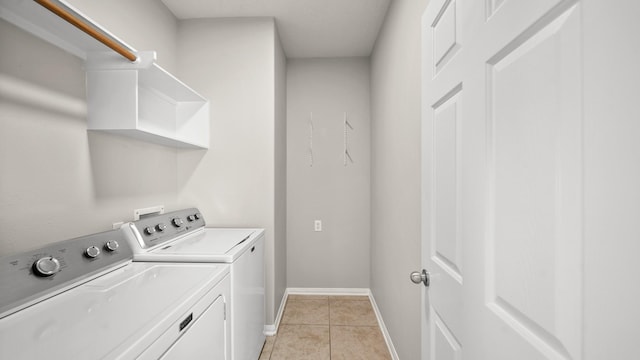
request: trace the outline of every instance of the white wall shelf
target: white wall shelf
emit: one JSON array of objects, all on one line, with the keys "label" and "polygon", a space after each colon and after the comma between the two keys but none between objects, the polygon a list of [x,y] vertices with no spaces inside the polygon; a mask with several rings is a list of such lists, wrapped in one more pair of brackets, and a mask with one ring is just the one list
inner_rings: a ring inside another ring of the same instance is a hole
[{"label": "white wall shelf", "polygon": [[138,52],[139,61],[135,63],[124,61],[114,52],[94,52],[87,55],[86,66],[87,71],[88,121],[88,129],[106,131],[174,147],[204,149],[209,148],[209,102],[203,97],[156,64],[154,52]]},{"label": "white wall shelf", "polygon": [[178,79],[157,65],[155,52],[138,52],[62,0],[55,1],[63,7],[70,9],[73,14],[94,29],[112,39],[137,55],[138,59],[135,63],[128,61],[104,45],[52,13],[34,1],[22,0],[0,0],[0,17],[65,50],[81,58],[86,60],[87,78],[88,130],[96,130],[131,136],[142,140],[180,148],[207,149],[209,145],[209,102]]}]

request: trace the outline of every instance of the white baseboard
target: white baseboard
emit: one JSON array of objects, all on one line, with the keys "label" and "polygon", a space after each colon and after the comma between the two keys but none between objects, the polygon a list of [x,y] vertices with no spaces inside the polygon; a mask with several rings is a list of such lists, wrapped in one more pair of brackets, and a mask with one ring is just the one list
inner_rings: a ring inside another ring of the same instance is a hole
[{"label": "white baseboard", "polygon": [[276,334],[283,314],[285,305],[289,295],[339,295],[354,296],[352,295],[368,296],[370,300],[380,328],[391,356],[393,360],[399,360],[399,358],[382,317],[372,292],[367,288],[286,288],[274,325],[265,325],[265,335],[272,336]]},{"label": "white baseboard", "polygon": [[386,343],[393,360],[399,360],[399,358],[391,339],[378,307],[373,294],[369,290],[369,297],[371,302],[381,330],[383,334]]},{"label": "white baseboard", "polygon": [[288,297],[289,293],[289,289],[285,289],[281,303],[278,312],[276,316],[275,323],[270,325],[265,325],[264,330],[264,334],[267,336],[272,336],[276,335],[284,310]]},{"label": "white baseboard", "polygon": [[277,329],[275,325],[265,325],[264,330],[264,335],[267,336],[273,336],[277,334]]},{"label": "white baseboard", "polygon": [[367,288],[288,288],[287,290],[289,295],[353,295],[369,296],[370,290]]}]

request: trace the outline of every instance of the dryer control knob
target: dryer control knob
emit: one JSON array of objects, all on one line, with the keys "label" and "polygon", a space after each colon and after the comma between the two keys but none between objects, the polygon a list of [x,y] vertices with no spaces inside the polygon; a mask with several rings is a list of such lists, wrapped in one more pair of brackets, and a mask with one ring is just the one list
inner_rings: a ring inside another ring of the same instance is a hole
[{"label": "dryer control knob", "polygon": [[151,235],[152,234],[156,232],[154,231],[156,231],[154,227],[146,227],[144,230],[144,231],[147,235]]},{"label": "dryer control knob", "polygon": [[198,220],[201,218],[201,214],[199,213],[195,213],[197,214],[194,214],[195,219]]},{"label": "dryer control knob", "polygon": [[118,249],[119,247],[119,243],[115,240],[110,240],[105,243],[105,247],[108,251],[112,252]]},{"label": "dryer control knob", "polygon": [[94,246],[89,246],[85,251],[85,255],[90,258],[95,258],[100,254],[100,250],[98,247]]},{"label": "dryer control knob", "polygon": [[157,231],[163,232],[165,230],[167,226],[163,223],[158,223],[160,224],[157,224],[155,228],[157,229]]},{"label": "dryer control knob", "polygon": [[196,220],[196,219],[195,215],[189,215],[187,218],[187,220],[191,222]]},{"label": "dryer control knob", "polygon": [[180,218],[175,218],[172,220],[172,224],[176,227],[181,227],[183,224],[184,223],[182,219]]},{"label": "dryer control knob", "polygon": [[41,258],[35,262],[33,268],[36,275],[43,276],[50,276],[60,271],[60,262],[56,258],[48,256],[50,257],[45,257]]}]

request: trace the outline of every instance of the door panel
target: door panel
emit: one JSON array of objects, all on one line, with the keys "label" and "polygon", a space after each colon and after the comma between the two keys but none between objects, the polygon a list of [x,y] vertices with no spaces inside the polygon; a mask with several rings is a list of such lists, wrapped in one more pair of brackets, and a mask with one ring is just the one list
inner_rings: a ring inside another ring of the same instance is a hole
[{"label": "door panel", "polygon": [[550,21],[538,23],[536,31],[528,31],[528,37],[518,39],[489,61],[487,101],[489,129],[489,172],[486,277],[487,304],[493,312],[541,353],[554,358],[580,358],[582,290],[581,260],[582,256],[581,145],[580,17],[577,4]]},{"label": "door panel", "polygon": [[425,290],[423,305],[423,359],[582,359],[583,259],[583,196],[582,33],[582,2],[553,0],[488,0],[484,2],[464,0],[430,1],[423,17],[423,243],[423,264],[431,274],[431,287]]},{"label": "door panel", "polygon": [[448,0],[442,4],[431,26],[433,30],[433,43],[434,49],[433,58],[433,62],[436,72],[443,68],[449,60],[453,57],[460,47],[457,41],[457,31],[456,0]]},{"label": "door panel", "polygon": [[423,168],[429,189],[423,193],[428,200],[423,200],[423,232],[430,243],[423,251],[423,264],[431,273],[431,286],[439,289],[425,302],[423,316],[429,319],[423,331],[428,337],[432,346],[422,352],[430,359],[462,359],[464,342],[463,299],[462,287],[464,274],[461,241],[459,231],[460,222],[459,185],[461,113],[460,108],[463,97],[463,85],[460,80],[459,64],[456,60],[462,49],[460,38],[458,1],[454,0],[432,1],[432,9],[425,21],[425,39],[430,45],[424,47],[423,57],[430,59],[422,75],[438,85],[428,88],[428,106],[423,109],[423,116],[429,119],[423,127],[423,138],[430,139],[423,142]]},{"label": "door panel", "polygon": [[431,341],[433,345],[432,349],[431,358],[441,360],[458,360],[462,359],[461,346],[459,342],[435,311],[432,313],[430,318],[433,319],[431,333],[433,337]]},{"label": "door panel", "polygon": [[435,339],[447,339],[448,347],[443,347],[444,342],[440,342],[439,350],[434,351],[434,359],[440,359],[438,352],[443,351],[461,357],[462,348],[461,344],[464,325],[462,315],[462,298],[463,272],[459,234],[458,188],[459,180],[458,162],[459,152],[459,115],[457,109],[461,100],[461,86],[457,86],[432,106],[432,136],[430,142],[433,146],[431,153],[433,183],[431,206],[431,247],[431,252],[427,262],[427,267],[431,272],[431,281],[440,291],[430,298],[431,309],[434,319],[431,330]]},{"label": "door panel", "polygon": [[458,234],[458,192],[457,169],[458,163],[457,154],[458,136],[457,131],[458,127],[457,108],[460,94],[456,92],[453,96],[449,96],[445,102],[434,109],[434,193],[433,203],[434,209],[434,233],[432,237],[432,260],[458,282],[462,284],[462,270]]}]

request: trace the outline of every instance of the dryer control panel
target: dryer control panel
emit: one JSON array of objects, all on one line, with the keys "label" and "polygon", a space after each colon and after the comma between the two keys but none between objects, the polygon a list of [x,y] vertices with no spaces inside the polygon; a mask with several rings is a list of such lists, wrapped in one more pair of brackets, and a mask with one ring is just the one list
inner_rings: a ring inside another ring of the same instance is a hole
[{"label": "dryer control panel", "polygon": [[136,222],[129,223],[130,229],[134,232],[137,239],[137,244],[143,249],[148,249],[175,239],[176,238],[205,226],[205,220],[197,208],[191,208],[180,210],[158,215],[154,215],[142,218]]},{"label": "dryer control panel", "polygon": [[0,318],[4,317],[25,307],[54,295],[69,288],[89,280],[99,274],[121,266],[132,260],[133,253],[124,235],[122,230],[113,230],[54,243],[39,249],[0,258]]}]

